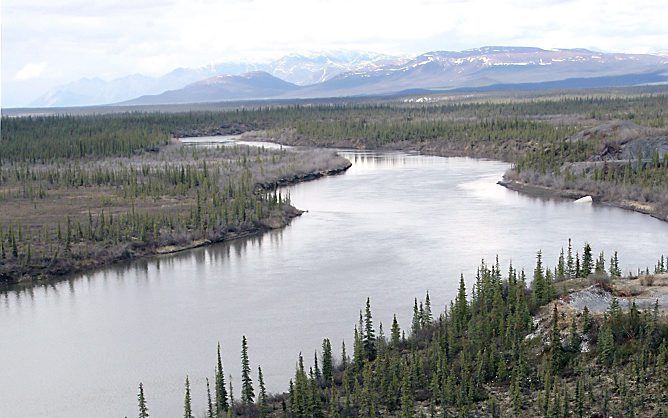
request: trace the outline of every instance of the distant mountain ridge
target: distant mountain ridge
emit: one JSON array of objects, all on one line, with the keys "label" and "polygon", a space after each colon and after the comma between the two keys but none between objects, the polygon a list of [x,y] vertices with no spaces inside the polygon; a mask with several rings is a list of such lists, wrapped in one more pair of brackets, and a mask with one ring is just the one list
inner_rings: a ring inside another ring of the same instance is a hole
[{"label": "distant mountain ridge", "polygon": [[[162,77],[158,81],[132,76],[105,84],[95,81],[85,86],[96,90],[96,100],[101,103],[146,104],[186,103],[275,98],[288,99],[371,95],[423,90],[427,91],[500,88],[511,89],[515,86],[519,89],[620,86],[668,82],[668,57],[663,55],[611,53],[596,52],[585,49],[545,49],[530,47],[489,46],[465,51],[435,51],[419,55],[413,59],[370,53],[340,51],[336,53],[304,55],[289,55],[266,64],[224,64],[197,69],[178,69]],[[62,105],[69,100],[82,100],[86,96],[73,88],[60,90],[46,105]],[[115,88],[124,83],[134,88],[124,88],[124,98],[110,99]],[[146,91],[135,95],[143,81]],[[159,86],[170,86],[160,90]]]},{"label": "distant mountain ridge", "polygon": [[167,103],[174,104],[219,101],[221,96],[228,100],[245,99],[249,97],[261,99],[274,97],[298,90],[299,86],[280,79],[264,71],[254,71],[239,75],[219,75],[190,84],[181,89],[167,91],[157,95],[148,95],[124,103],[127,104],[162,104]]},{"label": "distant mountain ridge", "polygon": [[384,55],[370,52],[348,51],[341,50],[308,54],[293,54],[265,63],[220,63],[198,68],[178,68],[160,77],[151,77],[139,74],[131,75],[108,81],[97,78],[85,78],[53,89],[32,102],[30,106],[39,107],[95,105],[122,102],[145,95],[153,95],[182,88],[192,83],[220,75],[239,75],[255,71],[263,71],[288,82],[299,85],[308,85],[321,82],[351,69],[390,63],[407,62],[408,58]]}]

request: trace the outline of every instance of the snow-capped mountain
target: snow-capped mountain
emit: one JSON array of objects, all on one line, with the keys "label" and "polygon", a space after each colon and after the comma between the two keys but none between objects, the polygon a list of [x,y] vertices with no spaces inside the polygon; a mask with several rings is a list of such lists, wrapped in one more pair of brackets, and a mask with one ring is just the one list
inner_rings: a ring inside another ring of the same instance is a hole
[{"label": "snow-capped mountain", "polygon": [[262,63],[225,62],[197,68],[179,68],[159,77],[151,77],[138,74],[107,81],[97,78],[85,78],[56,88],[44,94],[30,104],[35,107],[72,106],[117,103],[145,95],[155,95],[171,90],[179,89],[198,81],[219,75],[238,75],[255,71],[263,71],[288,82],[303,86],[322,82],[345,72],[357,69],[406,62],[408,58],[395,57],[375,53],[340,50],[338,51],[288,55],[273,61]]},{"label": "snow-capped mountain", "polygon": [[[657,81],[668,74],[668,58],[654,55],[638,54],[604,53],[580,49],[562,49],[548,50],[524,47],[484,47],[465,51],[437,51],[423,54],[405,63],[378,68],[374,70],[350,71],[339,75],[318,85],[303,90],[299,93],[305,96],[374,94],[396,92],[409,89],[439,89],[476,88],[487,86],[553,82],[574,79],[591,79],[591,87],[598,85],[595,79],[606,78],[608,83],[617,83],[611,78],[639,74],[649,82]],[[631,81],[619,81],[625,86]]]},{"label": "snow-capped mountain", "polygon": [[468,89],[491,89],[582,88],[664,83],[668,82],[668,57],[663,55],[610,53],[597,52],[584,49],[557,49],[549,50],[527,47],[490,47],[460,51],[436,51],[423,54],[411,59],[378,54],[345,51],[286,56],[268,63],[225,63],[194,69],[180,68],[158,78],[135,75],[107,82],[99,79],[83,79],[49,93],[35,102],[34,106],[61,106],[118,103],[147,104],[278,98],[282,99],[350,96],[394,93],[417,89],[437,90]]}]

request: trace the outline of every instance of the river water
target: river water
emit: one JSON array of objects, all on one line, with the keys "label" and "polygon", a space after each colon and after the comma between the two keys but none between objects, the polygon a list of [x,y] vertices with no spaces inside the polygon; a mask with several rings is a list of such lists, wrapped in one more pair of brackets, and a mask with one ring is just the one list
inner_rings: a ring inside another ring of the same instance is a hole
[{"label": "river water", "polygon": [[495,184],[508,166],[500,162],[459,158],[444,158],[393,153],[342,152],[354,163],[347,173],[289,187],[293,205],[309,211],[286,228],[257,237],[115,266],[54,284],[0,294],[0,417],[86,418],[136,416],[137,385],[142,380],[152,417],[182,417],[183,382],[187,373],[192,383],[194,408],[199,414],[205,407],[205,377],[213,375],[216,345],[220,340],[226,372],[232,374],[235,388],[240,388],[240,348],[242,334],[248,337],[252,367],[262,366],[269,391],[285,391],[300,350],[309,364],[323,337],[329,337],[338,355],[344,337],[352,352],[351,332],[367,296],[371,298],[376,324],[383,322],[387,331],[394,312],[403,328],[409,328],[413,300],[429,290],[434,309],[440,311],[454,297],[461,272],[470,283],[481,257],[491,261],[498,252],[504,271],[511,256],[515,266],[532,272],[536,251],[541,248],[550,266],[570,236],[579,249],[588,239],[596,252],[618,250],[624,271],[654,265],[660,254],[668,252],[668,225],[648,216],[613,208],[526,197]]}]

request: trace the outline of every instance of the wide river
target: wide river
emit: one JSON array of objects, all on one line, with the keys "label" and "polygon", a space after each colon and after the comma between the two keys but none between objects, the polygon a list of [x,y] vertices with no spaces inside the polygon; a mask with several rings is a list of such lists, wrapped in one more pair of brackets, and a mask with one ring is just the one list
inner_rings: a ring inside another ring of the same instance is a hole
[{"label": "wide river", "polygon": [[343,338],[352,352],[351,333],[367,297],[371,297],[374,319],[388,330],[394,312],[403,328],[409,328],[413,299],[429,291],[435,310],[440,311],[454,297],[461,272],[470,283],[481,258],[492,261],[498,252],[504,271],[511,257],[515,266],[532,272],[536,251],[541,248],[548,264],[554,266],[560,249],[570,236],[578,249],[588,240],[597,252],[618,250],[624,271],[653,266],[661,253],[668,253],[668,225],[648,216],[609,207],[526,197],[495,184],[509,166],[500,162],[459,158],[444,158],[404,154],[400,153],[341,152],[354,163],[347,173],[289,187],[293,205],[309,211],[285,228],[257,237],[115,266],[51,285],[0,293],[0,417],[89,418],[136,416],[137,384],[143,381],[152,417],[182,417],[183,383],[187,374],[192,382],[195,411],[205,410],[205,378],[213,375],[217,341],[221,342],[225,372],[232,375],[236,392],[240,385],[240,344],[242,335],[247,335],[253,372],[260,363],[270,392],[286,390],[300,350],[310,364],[324,337],[330,337],[338,358]]}]

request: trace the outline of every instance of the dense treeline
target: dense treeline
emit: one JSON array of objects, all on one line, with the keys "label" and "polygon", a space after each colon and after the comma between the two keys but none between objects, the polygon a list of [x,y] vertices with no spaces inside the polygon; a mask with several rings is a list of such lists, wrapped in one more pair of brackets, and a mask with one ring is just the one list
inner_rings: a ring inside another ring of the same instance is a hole
[{"label": "dense treeline", "polygon": [[[640,310],[633,300],[625,310],[615,297],[605,314],[575,310],[555,299],[594,280],[604,287],[611,287],[613,279],[620,275],[617,253],[607,261],[603,253],[595,256],[589,243],[574,255],[569,241],[569,248],[562,252],[554,269],[545,268],[540,251],[529,287],[526,274],[510,265],[504,275],[498,263],[480,265],[473,288],[468,291],[462,276],[457,296],[444,313],[434,315],[428,292],[422,302],[415,299],[411,325],[403,331],[394,316],[388,336],[374,324],[370,299],[366,304],[355,327],[351,352],[342,344],[339,360],[335,362],[330,339],[325,339],[308,368],[301,353],[287,394],[267,396],[260,366],[257,373],[259,392],[255,397],[245,336],[242,341],[242,400],[234,401],[232,387],[226,387],[219,349],[216,367],[214,395],[207,389],[207,417],[243,416],[310,417],[417,417],[524,416],[547,417],[620,416],[666,416],[668,373],[668,324],[657,306]],[[192,413],[186,384],[186,416]],[[143,411],[143,388],[140,384],[139,407]],[[657,268],[665,262],[662,257]]]}]

